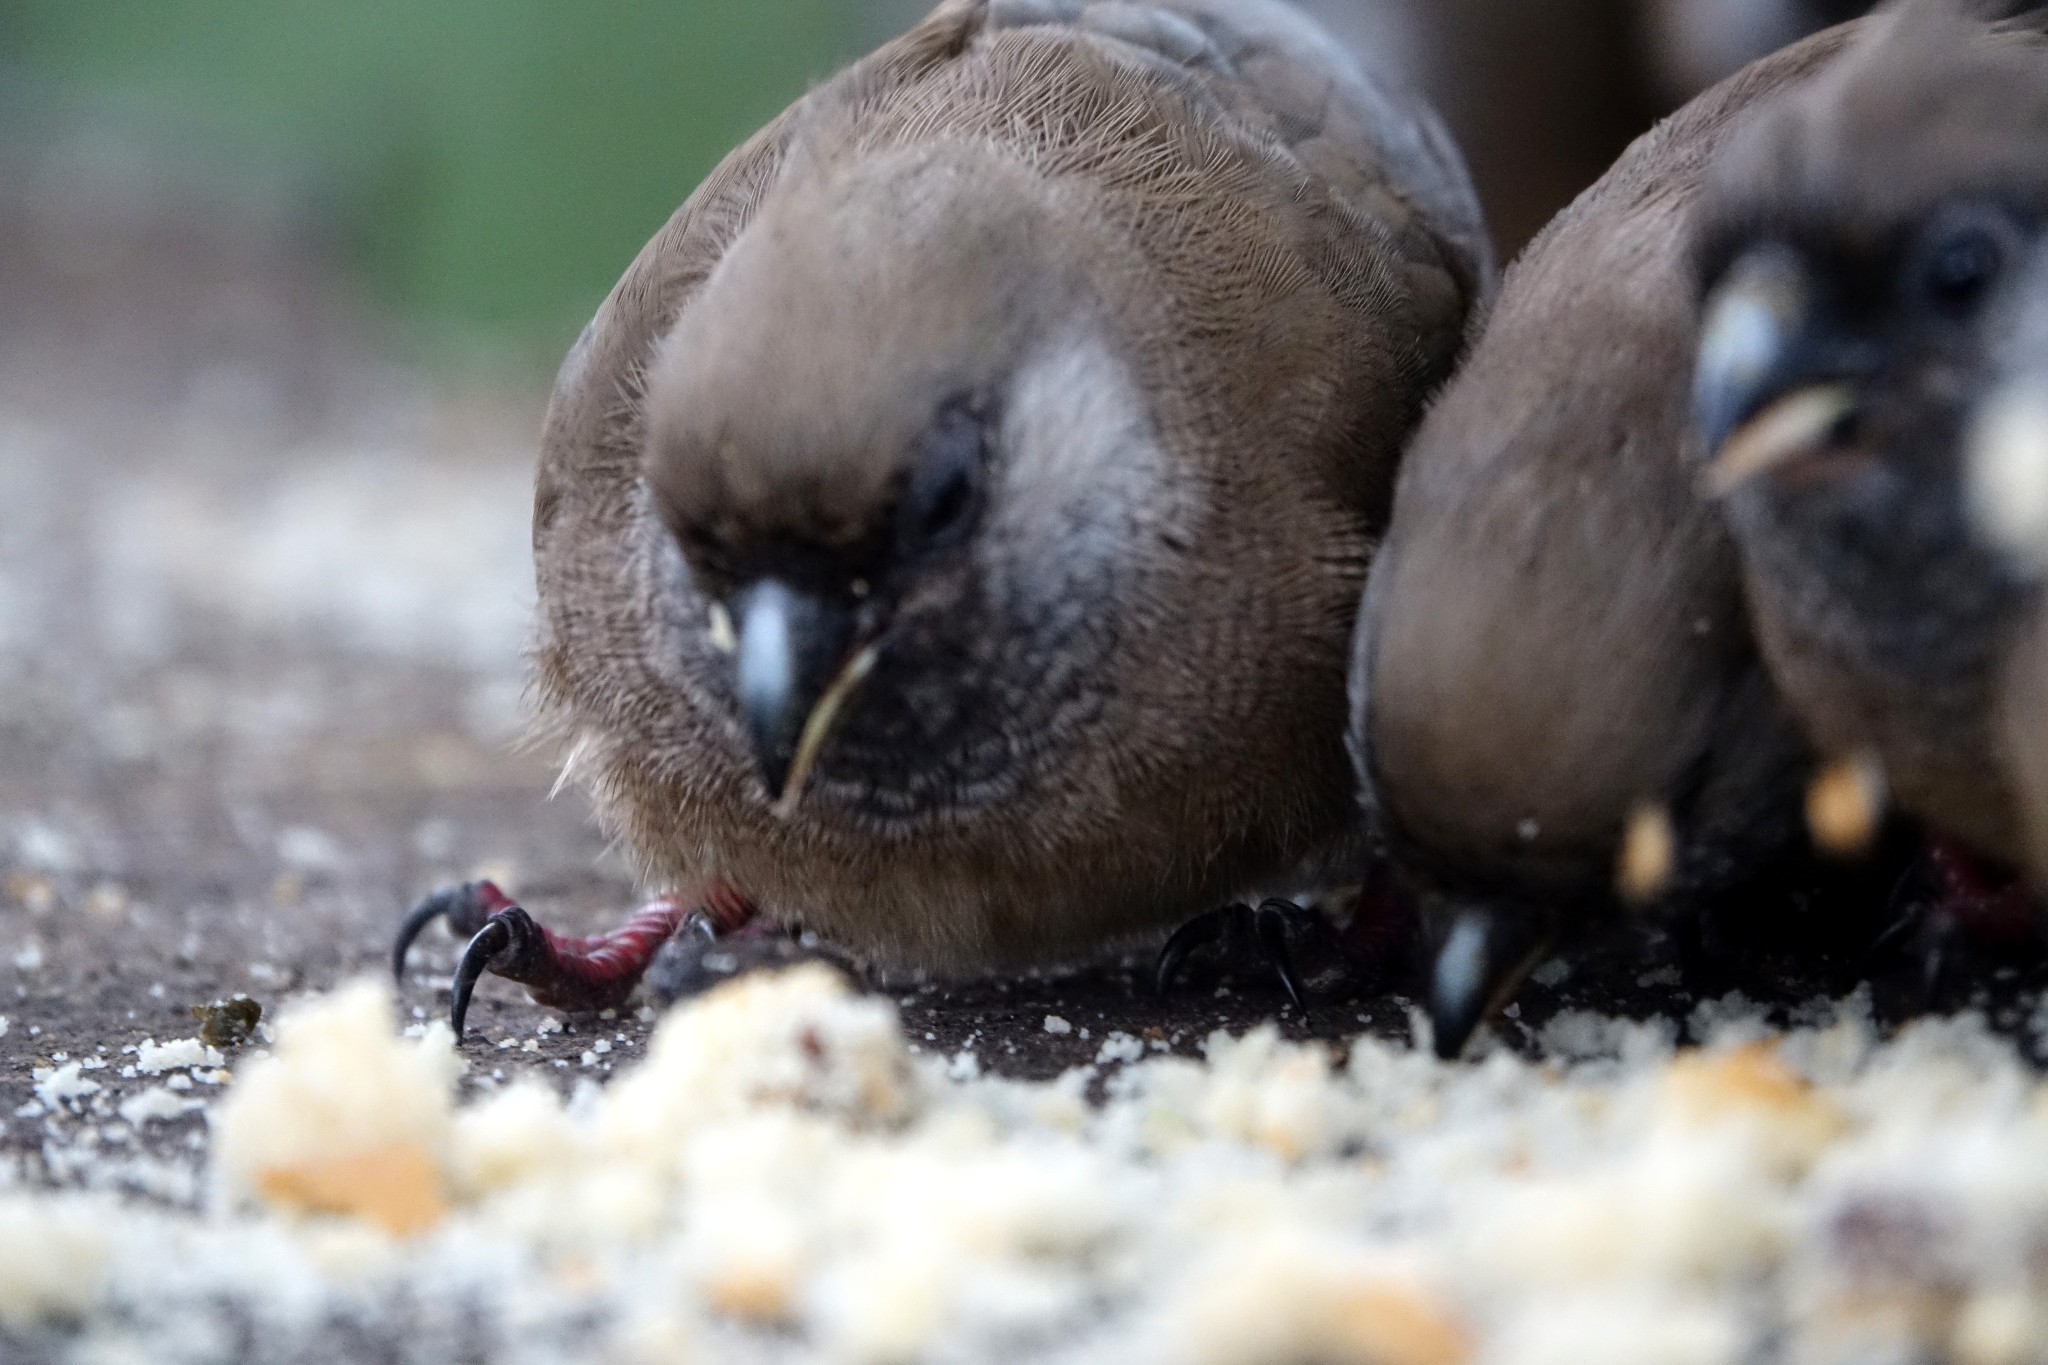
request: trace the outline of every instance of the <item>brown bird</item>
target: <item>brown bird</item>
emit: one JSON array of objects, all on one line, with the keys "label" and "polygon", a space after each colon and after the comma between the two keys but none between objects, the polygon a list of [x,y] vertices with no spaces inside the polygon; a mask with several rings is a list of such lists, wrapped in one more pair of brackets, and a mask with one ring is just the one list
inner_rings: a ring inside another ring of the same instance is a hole
[{"label": "brown bird", "polygon": [[[908,34],[817,88],[725,161],[642,251],[563,365],[546,421],[535,502],[539,695],[609,824],[662,884],[725,889],[721,925],[743,918],[738,899],[875,963],[959,973],[1068,957],[1229,903],[1356,881],[1360,842],[1342,735],[1349,627],[1405,437],[1449,367],[1491,273],[1480,215],[1458,158],[1428,110],[1273,0],[951,0]],[[530,982],[540,996],[592,1003],[628,989],[688,899],[635,923],[631,939],[561,944],[514,907],[497,905],[458,969],[458,1001],[484,968]],[[425,908],[408,928],[452,907],[466,925],[488,910],[475,893]]]},{"label": "brown bird", "polygon": [[1602,918],[1618,906],[1617,865],[1632,897],[1680,902],[1732,881],[1796,834],[1802,745],[1764,678],[1745,617],[1734,553],[1714,511],[1696,492],[1698,458],[1689,399],[1697,323],[1685,227],[1707,161],[1746,109],[1822,69],[1848,40],[1837,28],[1763,60],[1702,95],[1638,140],[1534,241],[1505,275],[1498,303],[1469,357],[1419,429],[1399,476],[1392,527],[1369,576],[1354,659],[1352,736],[1366,800],[1394,858],[1418,881],[1435,962],[1428,992],[1437,1050],[1448,1058],[1507,996],[1559,928]]},{"label": "brown bird", "polygon": [[2016,796],[1999,730],[1998,693],[2005,660],[2038,595],[2034,577],[1972,523],[1966,437],[1999,378],[2016,282],[2048,219],[2048,21],[2041,15],[1995,25],[1941,3],[1914,3],[1886,14],[1826,76],[1761,115],[1718,157],[1699,211],[1697,263],[1707,315],[1697,377],[1698,410],[1714,460],[1707,472],[1739,547],[1761,644],[1778,685],[1822,752],[1872,755],[1897,803],[1942,834],[2000,863],[2019,864],[2025,852]]}]

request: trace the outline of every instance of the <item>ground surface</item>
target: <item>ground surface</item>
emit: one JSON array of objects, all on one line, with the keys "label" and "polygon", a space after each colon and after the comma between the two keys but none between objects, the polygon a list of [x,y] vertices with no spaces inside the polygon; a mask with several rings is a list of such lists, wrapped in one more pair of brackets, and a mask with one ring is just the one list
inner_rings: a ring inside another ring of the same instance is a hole
[{"label": "ground surface", "polygon": [[[63,262],[114,250],[61,206],[32,219],[1,216],[0,256],[42,265],[1,278],[0,500],[0,1172],[28,1188],[108,1187],[177,1209],[203,1205],[209,1099],[227,1086],[236,1054],[169,1061],[143,1047],[194,1035],[193,1007],[240,992],[270,1009],[385,966],[392,927],[420,893],[485,873],[551,925],[585,933],[617,922],[638,892],[573,793],[550,801],[550,758],[519,749],[523,644],[530,602],[525,526],[536,411],[528,396],[452,398],[377,358],[384,350],[279,237],[182,240],[169,218],[122,225],[131,272],[80,277]],[[1207,1033],[1277,1019],[1285,1037],[1406,1039],[1413,1005],[1389,991],[1346,992],[1327,972],[1313,1017],[1302,1021],[1257,966],[1218,978],[1199,964],[1188,988],[1163,1002],[1150,993],[1139,961],[1039,979],[934,987],[891,983],[911,1053],[973,1056],[990,1073],[1039,1080],[1097,1060],[1112,1033],[1192,1056]],[[654,1012],[562,1022],[501,984],[486,984],[470,1017],[468,1094],[537,1074],[561,1094],[641,1057]],[[1681,1034],[1699,1001],[1734,984],[1787,1005],[1853,983],[1846,969],[1687,980],[1653,957],[1604,967],[1545,967],[1502,1033],[1530,1053],[1544,1024],[1583,1007],[1666,1017]],[[1989,1023],[2039,1058],[2038,969],[1986,980]],[[441,1015],[456,944],[435,930],[421,941],[398,1000],[417,1025]],[[361,1351],[401,1356],[402,1315],[348,1326]]]},{"label": "ground surface", "polygon": [[[102,197],[57,179],[47,199],[0,205],[0,245],[17,265],[0,286],[0,644],[0,1013],[0,1119],[31,1101],[33,1068],[191,1034],[190,1007],[242,992],[267,1005],[380,968],[396,918],[426,890],[489,873],[551,925],[585,933],[613,924],[637,902],[636,888],[573,792],[550,801],[551,756],[521,750],[523,655],[531,597],[526,525],[538,392],[452,397],[384,358],[391,351],[285,221],[200,215],[176,199]],[[1041,1079],[1088,1060],[1109,1030],[1165,1038],[1184,1051],[1209,1030],[1278,1019],[1288,1036],[1406,1035],[1410,1002],[1324,973],[1322,1006],[1304,1023],[1255,964],[1219,982],[1197,961],[1188,990],[1156,1000],[1137,961],[1036,980],[895,988],[914,1044],[947,1053],[973,1047],[992,1068]],[[1668,965],[1625,957],[1617,968],[1544,973],[1504,1032],[1522,1040],[1559,1008],[1587,1005],[1682,1017],[1702,995],[1737,985],[1790,1000],[1849,983],[1842,973],[1678,983]],[[472,1015],[471,1050],[492,1053],[490,1072],[578,1071],[590,1040],[613,1042],[598,1071],[636,1055],[649,1026],[642,1017],[554,1024],[517,990],[486,982]],[[402,1002],[419,1019],[440,1016],[456,945],[436,929],[416,947]],[[137,1134],[137,1149],[190,1162],[197,1118]],[[45,1126],[16,1117],[0,1133],[33,1174],[44,1164]],[[2027,982],[2004,982],[1994,1011],[2011,1025],[2027,1015]],[[494,1044],[538,1037],[534,1053]]]}]

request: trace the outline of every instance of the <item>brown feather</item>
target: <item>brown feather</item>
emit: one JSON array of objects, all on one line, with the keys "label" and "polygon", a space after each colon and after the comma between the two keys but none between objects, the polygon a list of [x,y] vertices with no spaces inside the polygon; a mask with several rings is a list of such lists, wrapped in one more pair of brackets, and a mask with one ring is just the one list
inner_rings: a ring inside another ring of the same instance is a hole
[{"label": "brown feather", "polygon": [[[1185,0],[1149,5],[959,0],[805,97],[726,161],[641,252],[565,365],[547,419],[534,513],[544,723],[589,745],[583,764],[605,817],[661,881],[730,880],[765,908],[882,959],[953,970],[1064,956],[1190,915],[1252,889],[1339,875],[1358,852],[1341,733],[1345,645],[1364,566],[1383,523],[1397,450],[1490,282],[1483,230],[1462,171],[1425,108],[1365,75],[1284,7],[1256,0]],[[1070,358],[1074,393],[1014,401],[1009,418],[1037,454],[1012,460],[955,605],[954,660],[916,705],[969,710],[977,756],[886,754],[909,775],[896,787],[829,747],[795,819],[776,819],[750,763],[723,659],[708,642],[706,604],[662,519],[689,510],[729,536],[840,545],[873,533],[900,485],[919,413],[947,375],[1006,376],[1048,354]],[[1030,623],[989,603],[1030,602]]]},{"label": "brown feather", "polygon": [[1781,796],[1791,736],[1759,680],[1731,547],[1714,513],[1694,491],[1697,452],[1688,399],[1696,324],[1685,227],[1709,158],[1748,109],[1826,66],[1848,41],[1840,29],[1805,41],[1730,77],[1643,136],[1533,242],[1506,274],[1497,306],[1465,364],[1428,415],[1402,466],[1391,532],[1371,573],[1354,666],[1354,736],[1370,801],[1397,851],[1440,892],[1482,900],[1499,897],[1565,914],[1609,902],[1618,848],[1632,811],[1676,803],[1677,891],[1722,876],[1785,826],[1768,808]]}]

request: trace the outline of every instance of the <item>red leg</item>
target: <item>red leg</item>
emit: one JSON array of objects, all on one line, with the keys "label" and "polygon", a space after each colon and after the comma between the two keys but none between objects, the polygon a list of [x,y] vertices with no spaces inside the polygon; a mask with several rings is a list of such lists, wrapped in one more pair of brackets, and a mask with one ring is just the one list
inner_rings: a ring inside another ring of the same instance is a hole
[{"label": "red leg", "polygon": [[1934,884],[1929,898],[1911,902],[1874,945],[1874,952],[1900,945],[1918,963],[1922,1004],[1931,1005],[1941,998],[1958,959],[1975,962],[2023,961],[2039,954],[2044,946],[2044,932],[2038,899],[2022,878],[1956,842],[1939,836],[1928,836],[1923,857]]},{"label": "red leg", "polygon": [[470,883],[429,897],[407,916],[394,950],[394,969],[402,974],[406,952],[413,939],[429,920],[445,917],[453,931],[471,935],[455,974],[450,1015],[459,1038],[474,984],[486,972],[525,984],[537,1003],[567,1010],[591,1011],[618,1006],[629,996],[662,946],[680,933],[697,933],[710,940],[738,930],[754,917],[754,906],[730,887],[717,882],[690,899],[672,893],[655,900],[613,932],[589,937],[561,936],[539,924],[490,881]]},{"label": "red leg", "polygon": [[1926,855],[1940,882],[1934,910],[1969,941],[1983,944],[2013,945],[2037,942],[2041,935],[2041,921],[2036,897],[2024,879],[1981,858],[1959,843],[1937,836],[1930,836]]},{"label": "red leg", "polygon": [[1352,914],[1339,933],[1340,948],[1364,981],[1377,989],[1395,987],[1417,954],[1422,929],[1420,898],[1396,880],[1383,864],[1374,862],[1358,892]]}]

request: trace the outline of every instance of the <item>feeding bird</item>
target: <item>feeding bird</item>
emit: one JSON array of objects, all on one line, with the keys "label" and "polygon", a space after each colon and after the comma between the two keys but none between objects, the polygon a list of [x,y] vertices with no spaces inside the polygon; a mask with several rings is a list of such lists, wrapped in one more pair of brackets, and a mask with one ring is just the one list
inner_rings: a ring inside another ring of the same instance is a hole
[{"label": "feeding bird", "polygon": [[1999,720],[2006,664],[2039,599],[2038,569],[2011,555],[1973,512],[1969,437],[2004,374],[2017,286],[2048,222],[2048,23],[2041,12],[1998,23],[1953,4],[1921,1],[1882,14],[1837,67],[1757,118],[1717,157],[1699,213],[1696,261],[1706,316],[1695,383],[1710,486],[1737,541],[1762,648],[1781,691],[1823,753],[1868,755],[1894,802],[1932,829],[1946,900],[1976,918],[2033,920],[2032,908],[1999,888],[2027,855],[2015,773]]},{"label": "feeding bird", "polygon": [[1707,91],[1639,139],[1512,264],[1476,346],[1416,433],[1399,475],[1391,528],[1371,570],[1355,647],[1351,736],[1367,807],[1392,856],[1416,885],[1433,960],[1426,990],[1437,1052],[1450,1058],[1508,997],[1559,931],[1616,914],[1626,897],[1678,905],[1730,884],[1796,837],[1804,744],[1766,678],[1748,626],[1733,548],[1714,508],[1698,495],[1690,390],[1697,322],[1685,228],[1708,159],[1749,109],[1821,71],[1845,46],[1850,29],[1832,29],[1762,60]]},{"label": "feeding bird", "polygon": [[565,941],[482,885],[420,907],[400,936],[441,915],[477,932],[457,972],[457,1014],[485,970],[527,982],[539,999],[592,1005],[620,999],[651,961],[754,918],[802,926],[869,962],[957,974],[1067,958],[1237,901],[1356,881],[1362,848],[1342,739],[1348,637],[1365,569],[1385,522],[1398,453],[1491,283],[1484,226],[1459,158],[1428,108],[1275,0],[950,0],[910,32],[812,91],[724,162],[641,252],[564,363],[545,422],[533,527],[539,598],[538,686],[547,725],[573,743],[578,775],[649,877],[677,891],[613,936]]}]

